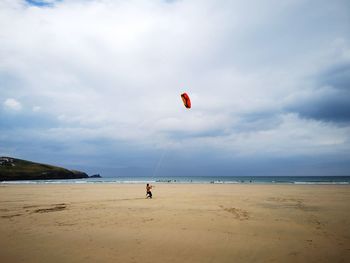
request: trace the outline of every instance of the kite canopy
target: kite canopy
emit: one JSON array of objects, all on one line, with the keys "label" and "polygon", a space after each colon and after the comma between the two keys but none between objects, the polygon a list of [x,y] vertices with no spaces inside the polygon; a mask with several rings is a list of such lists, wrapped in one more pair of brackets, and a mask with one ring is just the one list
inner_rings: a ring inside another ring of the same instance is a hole
[{"label": "kite canopy", "polygon": [[183,101],[184,106],[189,109],[190,107],[191,109],[191,102],[189,97],[187,93],[183,93],[182,95],[181,93],[181,97]]}]

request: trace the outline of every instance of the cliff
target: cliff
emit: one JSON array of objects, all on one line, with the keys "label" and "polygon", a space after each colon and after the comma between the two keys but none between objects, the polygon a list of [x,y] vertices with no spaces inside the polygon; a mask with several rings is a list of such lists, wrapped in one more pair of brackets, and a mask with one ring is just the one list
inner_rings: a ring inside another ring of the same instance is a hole
[{"label": "cliff", "polygon": [[88,178],[88,175],[85,173],[80,171],[70,170],[60,167],[44,164],[27,161],[10,157],[0,157],[0,181],[11,180],[21,180],[58,179],[69,179]]}]

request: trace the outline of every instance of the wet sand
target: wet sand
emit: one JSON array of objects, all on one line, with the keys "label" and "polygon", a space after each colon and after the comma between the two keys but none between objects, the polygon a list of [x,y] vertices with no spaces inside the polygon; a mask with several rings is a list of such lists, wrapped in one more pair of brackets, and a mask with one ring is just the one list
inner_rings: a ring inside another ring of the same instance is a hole
[{"label": "wet sand", "polygon": [[350,186],[344,185],[238,185],[186,184],[157,184],[153,191],[154,199],[145,199],[145,186],[140,184],[128,185],[115,184],[85,185],[0,185],[0,262],[140,262],[144,263],[185,262],[350,262]]}]

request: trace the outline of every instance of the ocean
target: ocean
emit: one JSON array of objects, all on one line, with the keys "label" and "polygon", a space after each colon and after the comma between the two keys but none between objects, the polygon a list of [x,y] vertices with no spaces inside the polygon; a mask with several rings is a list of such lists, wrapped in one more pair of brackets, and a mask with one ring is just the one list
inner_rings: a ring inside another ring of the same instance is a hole
[{"label": "ocean", "polygon": [[76,179],[71,179],[67,180],[63,179],[55,180],[29,180],[7,181],[1,181],[0,184],[130,184],[128,183],[137,184],[143,184],[147,183],[160,184],[182,184],[180,183],[189,184],[322,184],[326,185],[337,184],[341,185],[344,184],[350,184],[350,176],[250,176],[193,176],[187,177],[183,176],[161,177],[163,176],[151,177],[141,177],[143,176],[131,177],[117,176],[115,177],[94,178]]}]

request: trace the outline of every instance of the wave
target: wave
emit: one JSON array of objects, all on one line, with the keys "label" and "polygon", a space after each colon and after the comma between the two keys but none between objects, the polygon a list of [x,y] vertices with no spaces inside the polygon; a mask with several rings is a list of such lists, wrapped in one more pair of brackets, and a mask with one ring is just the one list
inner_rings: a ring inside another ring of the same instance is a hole
[{"label": "wave", "polygon": [[299,182],[294,182],[294,184],[312,184],[325,185],[334,184],[338,185],[338,184],[342,185],[346,184],[350,184],[349,182],[330,182],[332,181],[326,182],[327,181],[321,182],[307,182],[297,181]]}]

